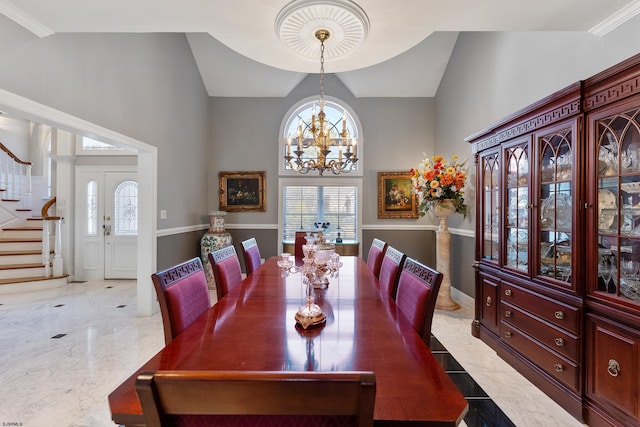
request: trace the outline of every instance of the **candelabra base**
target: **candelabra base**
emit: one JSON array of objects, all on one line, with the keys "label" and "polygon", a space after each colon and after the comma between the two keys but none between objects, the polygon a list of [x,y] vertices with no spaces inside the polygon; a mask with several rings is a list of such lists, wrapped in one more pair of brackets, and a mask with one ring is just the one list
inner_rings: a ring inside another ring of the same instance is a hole
[{"label": "candelabra base", "polygon": [[295,321],[299,324],[305,329],[311,326],[322,324],[326,321],[326,315],[323,313],[321,308],[316,304],[307,304],[300,307],[297,312],[295,316]]}]

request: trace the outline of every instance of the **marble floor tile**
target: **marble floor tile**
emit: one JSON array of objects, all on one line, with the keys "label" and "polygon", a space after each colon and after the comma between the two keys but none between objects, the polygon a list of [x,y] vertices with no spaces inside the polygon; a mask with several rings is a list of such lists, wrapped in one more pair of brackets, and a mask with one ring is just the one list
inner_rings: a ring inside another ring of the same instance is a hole
[{"label": "marble floor tile", "polygon": [[586,425],[577,420],[504,361],[496,355],[495,351],[479,339],[475,338],[471,335],[471,325],[473,318],[473,307],[463,305],[460,310],[452,311],[435,310],[432,328],[432,333],[452,355],[455,359],[516,426],[523,427],[555,426],[570,427],[578,427]]},{"label": "marble floor tile", "polygon": [[[23,427],[113,427],[108,406],[107,395],[165,345],[161,316],[136,317],[136,281],[109,281],[72,283],[58,289],[18,294],[0,295],[0,381],[0,425],[19,425]],[[559,426],[583,426],[504,362],[486,345],[471,335],[472,307],[464,307],[454,312],[436,311],[432,329],[434,334],[456,360],[442,361],[455,371],[460,364],[518,427]]]}]

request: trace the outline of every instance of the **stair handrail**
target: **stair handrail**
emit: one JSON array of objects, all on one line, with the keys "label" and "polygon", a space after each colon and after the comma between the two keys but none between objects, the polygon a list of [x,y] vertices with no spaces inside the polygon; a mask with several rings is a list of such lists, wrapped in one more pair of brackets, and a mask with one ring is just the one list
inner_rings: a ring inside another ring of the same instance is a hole
[{"label": "stair handrail", "polygon": [[22,206],[30,208],[32,189],[32,179],[31,175],[32,167],[32,162],[24,161],[19,158],[10,150],[4,144],[0,143],[0,189],[4,190],[3,199],[12,200],[26,201],[27,206]]},{"label": "stair handrail", "polygon": [[41,217],[45,220],[57,220],[61,218],[58,216],[52,216],[48,215],[48,212],[51,207],[56,203],[56,196],[54,196],[43,205],[41,211]]},{"label": "stair handrail", "polygon": [[[45,267],[45,277],[56,276],[61,276],[63,272],[62,243],[61,237],[62,237],[61,229],[62,217],[53,215],[49,215],[49,211],[56,202],[56,197],[54,196],[43,205],[41,211],[41,216],[43,220],[43,244],[42,253],[43,263]],[[51,224],[53,223],[55,227],[55,231],[53,232],[54,244],[53,260],[51,260],[50,253],[52,232],[51,231]]]}]

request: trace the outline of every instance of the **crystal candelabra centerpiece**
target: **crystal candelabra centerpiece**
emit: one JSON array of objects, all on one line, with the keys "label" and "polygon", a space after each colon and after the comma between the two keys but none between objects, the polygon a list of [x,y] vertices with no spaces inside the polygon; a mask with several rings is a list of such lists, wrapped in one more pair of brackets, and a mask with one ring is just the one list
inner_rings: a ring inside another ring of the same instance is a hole
[{"label": "crystal candelabra centerpiece", "polygon": [[321,324],[326,321],[326,316],[322,310],[315,302],[313,295],[313,289],[326,289],[329,285],[329,277],[337,277],[339,269],[342,265],[339,254],[335,253],[335,247],[328,245],[314,236],[307,236],[307,244],[303,246],[304,257],[302,266],[296,267],[289,253],[283,253],[278,261],[278,265],[282,273],[282,277],[301,272],[304,283],[306,286],[306,297],[305,304],[298,309],[295,316],[296,321],[305,329],[311,326]]}]

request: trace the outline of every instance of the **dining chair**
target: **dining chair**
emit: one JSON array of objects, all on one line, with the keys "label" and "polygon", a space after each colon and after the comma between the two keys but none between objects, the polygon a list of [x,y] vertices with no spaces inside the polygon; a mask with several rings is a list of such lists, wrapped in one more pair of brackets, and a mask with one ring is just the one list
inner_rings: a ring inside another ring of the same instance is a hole
[{"label": "dining chair", "polygon": [[140,373],[136,380],[136,391],[139,397],[145,422],[148,427],[172,426],[176,425],[233,427],[260,427],[284,425],[291,426],[353,426],[364,427],[373,426],[373,417],[376,387],[375,373],[371,372],[304,372],[284,371],[280,372],[246,371],[157,371]]},{"label": "dining chair", "polygon": [[431,326],[439,289],[443,278],[443,274],[411,258],[407,258],[400,274],[396,298],[396,305],[401,312],[405,315],[419,335],[427,342],[428,342],[431,331]]},{"label": "dining chair", "polygon": [[396,289],[400,272],[407,255],[388,245],[382,260],[379,277],[378,279],[381,292],[395,299]]},{"label": "dining chair", "polygon": [[242,282],[242,275],[241,268],[238,256],[234,246],[231,245],[212,252],[208,254],[209,259],[214,275],[216,287],[217,301],[221,299],[234,287]]},{"label": "dining chair", "polygon": [[302,246],[306,244],[306,237],[307,233],[304,231],[295,231],[294,253],[294,257],[297,261],[301,261],[304,256]]},{"label": "dining chair", "polygon": [[377,277],[379,277],[382,261],[387,247],[387,243],[377,238],[374,238],[371,246],[368,253],[367,260],[367,264],[369,268],[374,274]]},{"label": "dining chair", "polygon": [[206,276],[200,258],[194,258],[182,263],[151,275],[159,304],[164,328],[165,344],[169,344],[177,335],[211,307],[211,301]]},{"label": "dining chair", "polygon": [[262,262],[259,248],[257,242],[255,238],[251,238],[243,241],[241,247],[244,261],[245,265],[246,274],[248,275],[261,266]]}]

